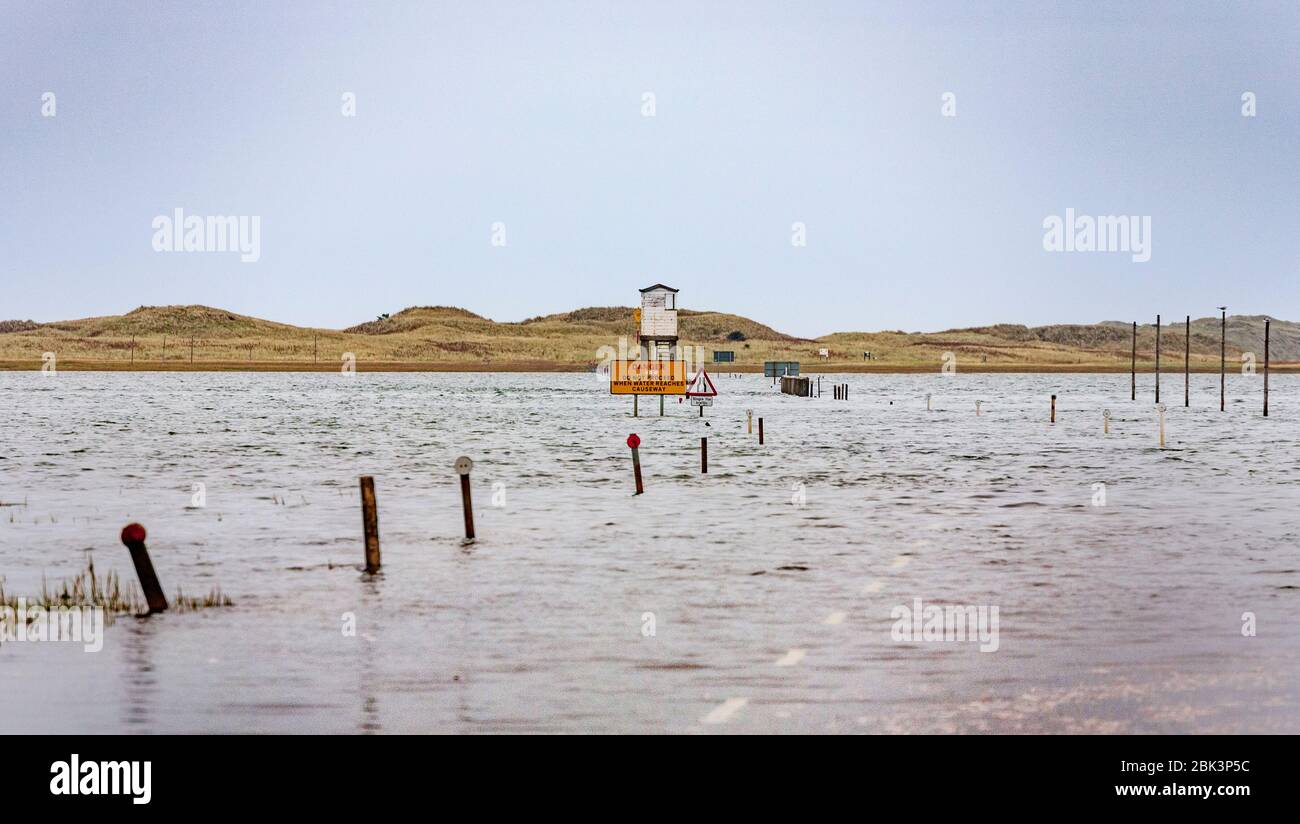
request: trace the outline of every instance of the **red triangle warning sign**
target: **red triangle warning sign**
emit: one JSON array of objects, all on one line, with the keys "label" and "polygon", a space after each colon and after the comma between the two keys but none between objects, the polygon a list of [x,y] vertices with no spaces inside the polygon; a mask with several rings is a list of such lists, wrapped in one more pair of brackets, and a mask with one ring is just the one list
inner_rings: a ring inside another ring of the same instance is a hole
[{"label": "red triangle warning sign", "polygon": [[712,397],[718,394],[714,385],[704,369],[702,367],[686,390],[686,396],[691,397]]}]

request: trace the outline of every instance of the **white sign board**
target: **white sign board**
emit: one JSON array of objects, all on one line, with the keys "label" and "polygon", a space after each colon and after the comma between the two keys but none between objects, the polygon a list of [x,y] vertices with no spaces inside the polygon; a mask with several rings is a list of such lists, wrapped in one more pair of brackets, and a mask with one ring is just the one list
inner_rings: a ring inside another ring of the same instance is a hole
[{"label": "white sign board", "polygon": [[691,405],[699,407],[711,407],[713,404],[713,398],[705,396],[696,396],[690,398]]}]

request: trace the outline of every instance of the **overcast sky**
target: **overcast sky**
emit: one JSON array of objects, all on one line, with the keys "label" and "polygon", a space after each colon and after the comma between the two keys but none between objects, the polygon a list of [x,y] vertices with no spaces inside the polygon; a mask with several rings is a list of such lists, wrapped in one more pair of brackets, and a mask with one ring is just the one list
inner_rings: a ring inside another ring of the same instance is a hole
[{"label": "overcast sky", "polygon": [[[730,310],[800,336],[869,329],[931,330],[996,322],[1047,323],[1210,315],[1216,306],[1300,320],[1300,3],[552,2],[0,2],[0,318],[52,320],[123,312],[142,304],[203,303],[294,324],[342,327],[411,305],[456,305],[504,321],[594,305],[633,305],[639,288],[659,280],[678,288],[682,308]],[[155,252],[153,220],[181,208],[188,214],[258,216],[261,259],[249,264],[230,252]],[[1046,252],[1043,220],[1069,208],[1081,215],[1150,216],[1151,260],[1139,264],[1124,252]],[[1242,117],[1244,92],[1255,94],[1256,116]],[[343,116],[343,94],[356,94],[355,117]],[[792,245],[794,223],[806,225],[806,246]],[[955,94],[956,117],[942,113],[944,92]],[[495,223],[504,224],[505,246],[492,244]],[[54,117],[42,112],[46,92],[54,92]]]}]

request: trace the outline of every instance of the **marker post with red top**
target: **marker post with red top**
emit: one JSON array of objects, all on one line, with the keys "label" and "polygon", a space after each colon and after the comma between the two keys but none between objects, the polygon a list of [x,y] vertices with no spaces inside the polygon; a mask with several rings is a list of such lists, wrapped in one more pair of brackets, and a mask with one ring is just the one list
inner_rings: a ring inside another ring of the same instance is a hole
[{"label": "marker post with red top", "polygon": [[634,433],[629,435],[626,442],[630,448],[632,453],[634,476],[635,481],[636,495],[644,494],[639,453],[640,438]]},{"label": "marker post with red top", "polygon": [[168,605],[166,598],[147,552],[145,544],[146,530],[140,523],[132,523],[123,528],[121,535],[122,542],[128,548],[149,608],[150,613],[165,611]]}]

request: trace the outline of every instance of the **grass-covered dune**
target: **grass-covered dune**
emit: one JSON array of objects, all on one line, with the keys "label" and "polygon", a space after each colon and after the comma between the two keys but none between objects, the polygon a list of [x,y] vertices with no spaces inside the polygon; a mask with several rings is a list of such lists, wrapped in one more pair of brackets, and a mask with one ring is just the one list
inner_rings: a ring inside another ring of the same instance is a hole
[{"label": "grass-covered dune", "polygon": [[[60,369],[194,369],[219,370],[338,369],[346,352],[353,354],[360,370],[584,370],[597,364],[601,347],[616,346],[621,335],[634,342],[633,309],[626,307],[592,307],[515,322],[498,322],[458,307],[418,306],[340,330],[291,326],[209,306],[140,307],[124,314],[45,323],[19,320],[0,321],[0,369],[37,369],[51,351]],[[898,331],[838,332],[814,339],[798,339],[751,319],[727,313],[683,310],[679,313],[682,344],[702,346],[709,361],[714,350],[734,350],[737,362],[725,371],[760,371],[764,360],[798,360],[810,371],[937,371],[950,352],[959,370],[1016,371],[1056,370],[1126,371],[1130,365],[1131,326],[1125,322],[1031,327],[1005,324],[923,333]],[[1253,352],[1263,365],[1263,317],[1234,315],[1227,320],[1227,351],[1231,369],[1240,368],[1242,352]],[[1209,317],[1192,321],[1191,368],[1218,370],[1221,321]],[[1300,325],[1276,320],[1272,322],[1270,351],[1274,366],[1300,365]],[[1179,321],[1161,328],[1162,367],[1174,370],[1183,367],[1184,325]],[[1138,364],[1143,371],[1154,367],[1155,327],[1139,325]]]}]

